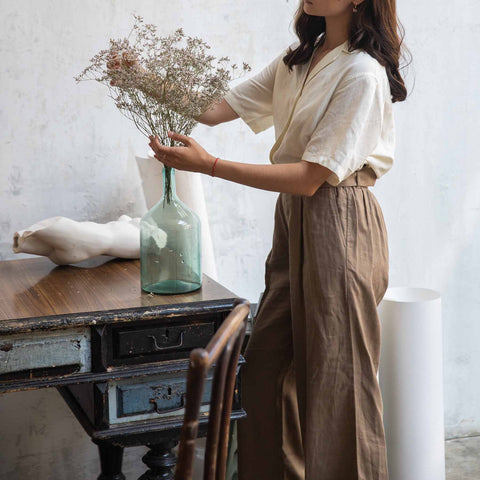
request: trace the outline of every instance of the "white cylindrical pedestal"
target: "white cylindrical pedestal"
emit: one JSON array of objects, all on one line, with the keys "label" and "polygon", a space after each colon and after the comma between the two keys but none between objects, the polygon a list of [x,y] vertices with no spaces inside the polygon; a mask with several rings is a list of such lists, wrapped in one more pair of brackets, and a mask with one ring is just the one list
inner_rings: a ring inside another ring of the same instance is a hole
[{"label": "white cylindrical pedestal", "polygon": [[425,288],[403,287],[390,287],[378,307],[381,324],[382,334],[381,355],[379,369],[379,380],[383,402],[389,476],[389,480],[445,480],[444,412],[443,403],[443,341],[441,307],[441,297],[439,293]]}]

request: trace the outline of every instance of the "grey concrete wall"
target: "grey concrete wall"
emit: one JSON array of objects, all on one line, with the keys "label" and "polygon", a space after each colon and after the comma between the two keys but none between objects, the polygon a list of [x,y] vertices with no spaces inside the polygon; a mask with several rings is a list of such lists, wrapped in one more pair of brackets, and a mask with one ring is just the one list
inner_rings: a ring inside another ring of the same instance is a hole
[{"label": "grey concrete wall", "polygon": [[[212,54],[218,57],[229,55],[232,61],[245,61],[257,69],[278,52],[278,46],[288,43],[291,4],[285,2],[272,10],[272,1],[256,1],[254,17],[250,5],[212,0],[206,2],[153,0],[77,1],[69,0],[0,0],[3,24],[0,34],[0,47],[4,60],[1,65],[0,134],[0,260],[27,257],[13,254],[11,248],[13,233],[45,218],[62,215],[78,220],[110,221],[122,214],[137,216],[145,213],[140,181],[136,171],[135,155],[143,156],[148,150],[147,140],[119,112],[108,97],[106,88],[93,82],[77,84],[72,77],[82,71],[93,54],[106,46],[109,39],[126,36],[130,30],[134,11],[158,26],[161,34],[166,36],[182,25],[186,34],[201,37],[212,46]],[[95,478],[99,471],[98,452],[54,389],[0,395],[2,430],[0,437],[0,480],[68,478],[82,480]],[[220,281],[233,290],[255,302],[263,286],[263,260],[269,248],[275,193],[251,189],[217,179],[207,178],[205,186],[218,267],[221,271]],[[273,131],[254,138],[238,121],[215,129],[200,124],[192,134],[208,151],[232,160],[264,163],[266,149],[273,140]],[[145,470],[140,458],[146,449],[140,447],[126,450],[124,472],[129,480],[136,478]]]},{"label": "grey concrete wall", "polygon": [[444,395],[446,437],[480,434],[480,386],[476,379],[480,364],[480,351],[477,346],[480,333],[478,292],[479,288],[480,197],[478,193],[478,126],[480,122],[480,96],[477,91],[480,80],[480,64],[476,47],[480,39],[480,18],[476,13],[478,5],[475,1],[463,0],[454,4],[443,0],[435,4],[419,3],[408,0],[399,3],[399,15],[406,28],[406,41],[414,57],[414,63],[408,69],[407,81],[412,91],[407,101],[396,106],[397,137],[396,164],[374,190],[383,208],[390,239],[390,285],[426,286],[442,293],[444,336]]},{"label": "grey concrete wall", "polygon": [[[109,38],[128,34],[133,10],[159,26],[163,35],[182,25],[187,34],[200,36],[212,45],[212,54],[243,60],[253,67],[252,75],[277,54],[278,48],[294,40],[292,17],[297,1],[262,0],[254,2],[134,0],[101,1],[45,0],[0,1],[3,24],[0,34],[1,63],[0,132],[0,259],[20,258],[11,252],[11,236],[17,230],[50,216],[63,215],[79,220],[109,221],[124,213],[137,216],[144,213],[140,185],[135,168],[135,156],[147,152],[146,140],[114,107],[103,86],[91,83],[76,84],[73,79],[95,52],[106,45]],[[383,209],[389,235],[391,286],[406,285],[434,288],[442,293],[444,312],[444,349],[446,437],[480,433],[479,384],[475,381],[480,363],[478,314],[480,215],[476,138],[478,134],[480,66],[476,47],[480,40],[480,24],[475,0],[463,0],[454,3],[441,0],[434,6],[407,0],[399,2],[399,16],[406,28],[406,41],[415,59],[405,73],[410,95],[406,102],[395,106],[397,141],[395,166],[372,189]],[[0,479],[56,478],[95,478],[99,468],[95,448],[54,390],[0,395],[2,430],[0,438]],[[264,262],[271,243],[276,193],[249,188],[216,178],[203,178],[220,283],[255,303],[264,287]],[[273,128],[256,136],[239,120],[213,128],[199,125],[191,135],[212,154],[237,162],[268,163],[268,153],[274,141]],[[144,448],[128,450],[124,467],[129,478],[136,478],[143,469],[137,465]]]}]

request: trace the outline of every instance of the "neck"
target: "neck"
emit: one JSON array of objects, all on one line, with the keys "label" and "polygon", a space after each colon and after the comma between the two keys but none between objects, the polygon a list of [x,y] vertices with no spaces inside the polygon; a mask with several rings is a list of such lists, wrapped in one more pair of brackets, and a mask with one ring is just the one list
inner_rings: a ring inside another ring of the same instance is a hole
[{"label": "neck", "polygon": [[340,15],[324,17],[326,24],[326,31],[325,31],[323,44],[324,48],[330,50],[335,48],[349,39],[349,32],[352,13],[349,8],[346,12]]}]

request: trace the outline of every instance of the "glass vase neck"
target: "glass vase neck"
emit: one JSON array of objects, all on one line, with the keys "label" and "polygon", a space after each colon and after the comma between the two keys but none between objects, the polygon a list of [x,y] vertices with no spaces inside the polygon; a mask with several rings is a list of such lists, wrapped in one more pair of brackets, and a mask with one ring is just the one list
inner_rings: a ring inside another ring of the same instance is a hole
[{"label": "glass vase neck", "polygon": [[177,196],[176,189],[175,173],[175,169],[170,167],[170,168],[164,166],[162,170],[163,186],[163,195],[162,199],[167,201],[169,204],[172,200],[177,201],[179,200]]}]

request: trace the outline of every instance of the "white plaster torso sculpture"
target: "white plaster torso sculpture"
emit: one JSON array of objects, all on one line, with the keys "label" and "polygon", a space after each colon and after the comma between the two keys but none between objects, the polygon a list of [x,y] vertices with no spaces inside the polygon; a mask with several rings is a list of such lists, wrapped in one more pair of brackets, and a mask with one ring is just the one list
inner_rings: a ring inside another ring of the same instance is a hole
[{"label": "white plaster torso sculpture", "polygon": [[[138,259],[140,255],[140,218],[132,218],[123,214],[118,220],[102,224],[89,221],[79,222],[60,216],[46,219],[14,234],[13,245],[13,252],[46,256],[59,265],[74,264],[101,255],[132,259]],[[200,216],[202,224],[202,270],[213,279],[217,279],[217,274],[203,189],[200,174],[184,171],[175,171],[178,196]],[[163,164],[151,155],[145,157],[136,157],[139,174],[147,210],[161,199],[162,190],[162,172]],[[162,248],[167,244],[166,232],[156,230],[158,248]]]},{"label": "white plaster torso sculpture", "polygon": [[[139,232],[140,218],[132,218],[123,214],[118,220],[102,224],[88,221],[78,222],[62,216],[49,218],[41,221],[24,230],[19,231],[14,234],[13,252],[18,253],[26,253],[46,256],[59,265],[63,265],[80,262],[89,258],[100,255],[106,255],[124,258],[139,258],[140,242],[140,236]],[[166,234],[163,238],[159,238],[159,243],[165,245],[166,241]]]}]

